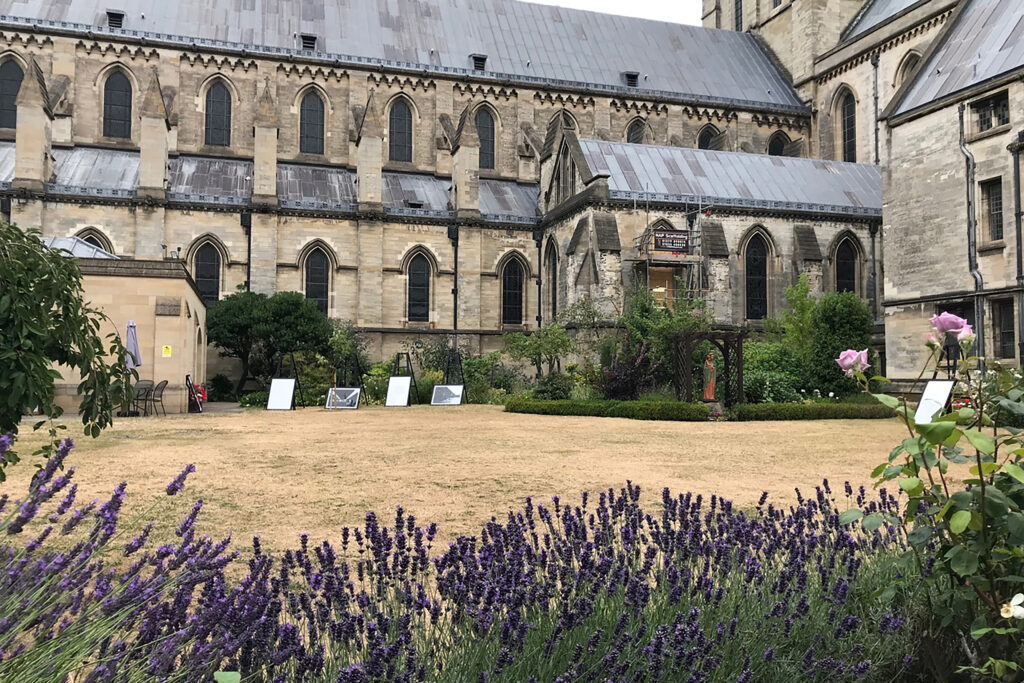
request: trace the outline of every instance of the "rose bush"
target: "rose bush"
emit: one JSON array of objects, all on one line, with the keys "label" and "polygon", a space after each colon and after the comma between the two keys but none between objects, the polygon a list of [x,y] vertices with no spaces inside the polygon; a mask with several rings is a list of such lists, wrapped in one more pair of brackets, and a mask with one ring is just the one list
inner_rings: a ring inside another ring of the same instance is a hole
[{"label": "rose bush", "polygon": [[[946,344],[959,347],[959,360],[954,371],[958,408],[945,408],[928,421],[917,422],[907,398],[878,393],[874,398],[895,410],[907,427],[906,437],[872,473],[878,485],[895,481],[906,500],[902,513],[865,513],[855,507],[839,516],[844,524],[859,521],[867,532],[884,525],[901,526],[909,543],[901,583],[883,592],[885,598],[922,581],[926,583],[930,622],[921,637],[937,680],[949,680],[953,669],[976,680],[1024,681],[1021,663],[1024,659],[1024,595],[1018,592],[1024,579],[1024,438],[1010,423],[1024,416],[1024,396],[1018,372],[997,365],[985,372],[983,361],[970,355],[975,335],[969,322],[946,311],[930,319],[931,329],[924,339],[931,353],[918,379],[931,369],[937,371]],[[850,348],[835,361],[867,390],[869,382],[886,380],[865,377],[861,353]],[[949,470],[955,465],[966,470],[966,479]]]}]

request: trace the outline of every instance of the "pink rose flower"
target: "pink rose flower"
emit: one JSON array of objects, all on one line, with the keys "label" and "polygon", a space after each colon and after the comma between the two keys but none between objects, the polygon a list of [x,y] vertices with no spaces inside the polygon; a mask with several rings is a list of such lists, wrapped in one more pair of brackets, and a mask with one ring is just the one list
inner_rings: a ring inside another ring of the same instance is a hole
[{"label": "pink rose flower", "polygon": [[942,337],[948,333],[957,334],[968,324],[966,320],[948,312],[944,312],[930,318],[930,324],[937,337]]},{"label": "pink rose flower", "polygon": [[862,372],[871,366],[868,362],[868,358],[867,349],[860,351],[849,349],[842,352],[836,361],[839,366],[848,377],[852,377],[855,372]]},{"label": "pink rose flower", "polygon": [[957,334],[957,339],[959,342],[968,344],[973,343],[975,336],[971,325],[965,324]]}]

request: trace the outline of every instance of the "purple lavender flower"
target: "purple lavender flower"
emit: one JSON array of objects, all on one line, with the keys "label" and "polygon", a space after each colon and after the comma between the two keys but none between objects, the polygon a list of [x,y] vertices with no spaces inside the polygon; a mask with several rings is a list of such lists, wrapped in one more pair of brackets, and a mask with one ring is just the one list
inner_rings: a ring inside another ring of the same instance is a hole
[{"label": "purple lavender flower", "polygon": [[174,496],[184,488],[185,481],[188,475],[196,470],[195,465],[190,463],[167,485],[166,492],[168,496]]}]

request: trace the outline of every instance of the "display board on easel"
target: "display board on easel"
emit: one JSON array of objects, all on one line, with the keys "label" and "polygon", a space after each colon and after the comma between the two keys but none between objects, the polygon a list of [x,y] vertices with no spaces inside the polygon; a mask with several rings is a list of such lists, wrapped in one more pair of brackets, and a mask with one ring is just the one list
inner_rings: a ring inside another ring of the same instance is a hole
[{"label": "display board on easel", "polygon": [[295,393],[297,380],[293,378],[273,378],[271,382],[266,408],[268,410],[295,410]]},{"label": "display board on easel", "polygon": [[389,380],[385,405],[389,407],[406,407],[410,405],[410,397],[417,400],[418,394],[418,388],[416,384],[410,354],[406,352],[398,352],[395,357],[392,370],[392,374]]},{"label": "display board on easel", "polygon": [[328,390],[324,409],[358,409],[360,396],[364,403],[369,405],[363,381],[362,369],[357,354],[353,354],[341,365],[340,372],[336,370],[334,374],[334,386]]},{"label": "display board on easel", "polygon": [[[280,356],[276,371],[272,380],[268,400],[267,409],[295,409],[296,403],[300,406],[306,407],[302,395],[302,389],[294,353],[288,352]],[[288,407],[271,407],[270,397],[274,396],[275,382],[277,386],[277,392],[278,400],[275,405],[283,405],[285,392],[290,392]],[[290,370],[292,377],[284,376],[286,358],[290,359]]]},{"label": "display board on easel", "polygon": [[202,413],[202,404],[199,398],[198,392],[196,390],[190,374],[185,374],[185,383],[187,391],[188,401],[188,413]]}]

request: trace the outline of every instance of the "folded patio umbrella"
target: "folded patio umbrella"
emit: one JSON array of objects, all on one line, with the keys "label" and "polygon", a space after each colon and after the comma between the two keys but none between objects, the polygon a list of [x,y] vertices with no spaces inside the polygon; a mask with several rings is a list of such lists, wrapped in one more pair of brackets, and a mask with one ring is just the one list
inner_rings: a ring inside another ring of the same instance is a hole
[{"label": "folded patio umbrella", "polygon": [[126,366],[129,370],[142,365],[137,333],[136,324],[133,320],[129,320],[127,325],[126,346],[128,353],[126,360]]}]

